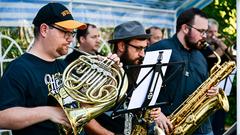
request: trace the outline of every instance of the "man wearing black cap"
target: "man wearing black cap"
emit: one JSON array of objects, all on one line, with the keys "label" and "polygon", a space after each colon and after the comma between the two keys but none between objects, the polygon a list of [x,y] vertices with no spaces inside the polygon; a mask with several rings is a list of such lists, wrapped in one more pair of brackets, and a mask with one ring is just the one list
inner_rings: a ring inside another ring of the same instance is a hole
[{"label": "man wearing black cap", "polygon": [[33,21],[35,39],[32,47],[29,52],[24,54],[15,60],[11,62],[0,81],[1,92],[0,99],[0,128],[11,129],[14,135],[58,135],[58,129],[55,123],[64,125],[70,127],[69,122],[61,108],[52,106],[47,106],[49,105],[56,104],[48,100],[48,92],[58,90],[61,86],[61,75],[66,66],[62,60],[58,60],[59,57],[67,54],[69,45],[72,41],[75,34],[75,29],[84,29],[86,25],[74,20],[69,10],[61,4],[57,3],[49,3],[40,9]]},{"label": "man wearing black cap", "polygon": [[[143,59],[145,55],[144,49],[147,47],[147,40],[150,36],[151,35],[145,33],[144,26],[143,28],[142,24],[137,21],[130,21],[121,24],[115,27],[113,34],[113,39],[108,41],[110,43],[114,45],[114,52],[112,53],[116,53],[120,58],[120,60],[123,64],[125,68],[126,65],[137,65],[142,64]],[[125,116],[123,115],[118,117],[114,119],[110,119],[107,115],[108,114],[104,114],[97,118],[97,119],[103,126],[117,134],[127,134],[131,133],[132,123],[128,120],[130,119],[125,119],[126,115]],[[133,68],[131,69],[125,69],[126,72],[128,77],[129,82],[129,86],[128,89],[133,89],[131,88],[135,86],[136,81],[139,71],[139,69]],[[151,113],[153,118],[157,118],[158,117],[160,112],[160,108],[155,108]]]}]

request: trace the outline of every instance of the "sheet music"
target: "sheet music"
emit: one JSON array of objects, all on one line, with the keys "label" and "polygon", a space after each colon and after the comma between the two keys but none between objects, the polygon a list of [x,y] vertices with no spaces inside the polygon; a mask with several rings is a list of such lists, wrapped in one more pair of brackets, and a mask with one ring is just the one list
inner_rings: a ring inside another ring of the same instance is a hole
[{"label": "sheet music", "polygon": [[218,86],[221,88],[223,88],[227,96],[231,95],[229,94],[231,93],[233,80],[236,74],[236,71],[238,70],[234,69],[229,76],[224,79],[220,82],[219,82]]},{"label": "sheet music", "polygon": [[[141,107],[144,101],[147,94],[148,89],[149,85],[151,85],[150,83],[153,72],[151,72],[139,86],[134,90],[129,103],[128,109],[132,109],[139,108]],[[143,63],[143,65],[156,64],[157,62],[158,56],[160,51],[162,51],[162,59],[161,63],[167,63],[169,62],[172,51],[173,50],[156,50],[158,51],[146,52],[146,54]],[[154,105],[156,102],[158,95],[159,95],[162,83],[162,79],[160,73],[159,75],[158,82],[154,91],[153,97],[149,105]],[[146,74],[150,71],[152,67],[147,67],[149,68],[142,68],[140,71],[137,81],[138,84]],[[164,76],[165,74],[167,67],[168,66],[162,66],[162,72]],[[153,82],[155,82],[156,81],[157,75],[155,75]],[[153,87],[151,87],[151,90],[153,90]]]}]

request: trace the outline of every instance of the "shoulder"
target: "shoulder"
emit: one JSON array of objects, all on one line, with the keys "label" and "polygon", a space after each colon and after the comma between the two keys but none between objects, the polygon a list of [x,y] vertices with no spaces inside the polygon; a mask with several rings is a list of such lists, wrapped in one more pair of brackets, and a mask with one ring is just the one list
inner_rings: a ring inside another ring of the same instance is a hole
[{"label": "shoulder", "polygon": [[147,48],[147,51],[161,50],[168,49],[172,49],[171,45],[172,46],[174,44],[172,38],[168,38],[170,39],[164,39],[158,42],[151,45],[149,45],[151,46]]},{"label": "shoulder", "polygon": [[27,56],[26,58],[26,54],[24,54],[22,55],[9,63],[9,65],[7,67],[6,71],[10,70],[19,71],[24,70],[29,64],[28,60],[29,62],[30,60],[28,58]]},{"label": "shoulder", "polygon": [[75,60],[81,55],[83,55],[81,53],[74,50],[74,51],[67,55],[65,59],[63,60],[68,64],[69,64]]}]

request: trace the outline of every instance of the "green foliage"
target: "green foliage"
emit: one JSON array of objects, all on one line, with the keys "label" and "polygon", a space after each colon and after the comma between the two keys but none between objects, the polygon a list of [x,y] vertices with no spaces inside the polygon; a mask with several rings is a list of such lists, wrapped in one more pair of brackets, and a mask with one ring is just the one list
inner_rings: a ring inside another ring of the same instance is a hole
[{"label": "green foliage", "polygon": [[236,95],[237,97],[236,92],[236,79],[235,77],[233,84],[232,90],[230,95],[228,97],[230,107],[230,111],[228,112],[226,117],[225,124],[230,126],[230,125],[234,124],[234,121],[235,123],[237,119],[236,116],[237,118],[237,114],[236,111],[237,113],[236,100]]},{"label": "green foliage", "polygon": [[[22,33],[21,35],[21,28],[17,27],[0,27],[0,33],[5,36],[7,36],[11,38],[16,41],[16,43],[20,46],[23,51],[27,49],[28,44],[25,39],[23,35]],[[2,48],[0,48],[2,52],[2,54],[6,53],[7,49],[9,49],[10,45],[13,45],[8,52],[4,58],[5,60],[8,59],[14,59],[21,55],[20,51],[18,49],[10,40],[6,38],[2,38],[1,40]],[[9,62],[4,61],[6,62],[3,62],[3,70],[5,70],[9,63]]]},{"label": "green foliage", "polygon": [[111,52],[111,46],[110,43],[109,45],[107,41],[111,39],[112,39],[112,35],[114,28],[112,27],[106,27],[108,28],[104,27],[101,27],[100,29],[100,33],[102,40],[101,45],[102,47],[100,51],[100,54],[104,56],[108,56],[106,55]]},{"label": "green foliage", "polygon": [[227,0],[229,1],[223,0],[214,0],[211,4],[203,9],[204,12],[207,13],[207,14],[209,18],[213,18],[218,21],[219,25],[219,32],[222,37],[226,39],[225,41],[228,46],[231,46],[236,44],[236,0]]}]

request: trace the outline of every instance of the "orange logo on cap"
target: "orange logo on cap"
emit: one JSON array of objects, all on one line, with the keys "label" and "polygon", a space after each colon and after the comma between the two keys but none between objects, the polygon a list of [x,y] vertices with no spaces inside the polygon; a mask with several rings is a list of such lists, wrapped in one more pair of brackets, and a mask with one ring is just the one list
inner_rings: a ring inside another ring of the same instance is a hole
[{"label": "orange logo on cap", "polygon": [[69,10],[63,10],[65,11],[61,12],[62,16],[67,16],[65,15],[71,14]]}]

